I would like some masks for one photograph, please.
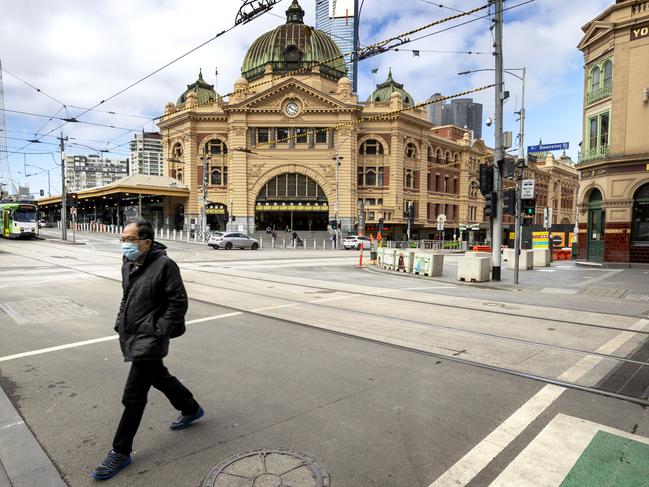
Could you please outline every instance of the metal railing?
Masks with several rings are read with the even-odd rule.
[[[579,157],[578,159],[580,163],[603,158],[607,157],[609,153],[609,145],[604,145],[591,149],[587,149],[579,153]]]
[[[603,86],[595,90],[588,93],[587,96],[587,103],[588,105],[610,97],[612,92],[612,84],[607,86]]]

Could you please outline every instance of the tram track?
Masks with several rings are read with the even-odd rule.
[[[228,305],[190,296],[191,301],[211,305],[216,305],[225,309],[273,320],[281,323],[300,327],[375,344],[380,346],[392,348],[428,356],[438,359],[480,368],[566,388],[612,398],[649,407],[649,400],[642,397],[632,396],[529,372],[468,359],[453,355],[449,355],[411,346],[403,345],[339,330],[332,329],[284,317],[280,317],[238,306]],[[410,319],[391,317],[365,311],[354,311],[360,314],[455,332],[512,342],[547,349],[617,361],[643,367],[649,363],[618,356],[511,337],[433,324]],[[422,301],[368,293],[347,291],[320,286],[288,283],[275,280],[236,276],[230,274],[207,271],[197,271],[210,274],[225,275],[231,278],[245,279],[299,287],[329,291],[376,298],[404,301],[427,305],[448,307],[476,312],[503,314],[502,312],[487,310],[478,310],[464,306],[433,303]],[[557,320],[511,313],[504,313],[510,316],[539,319],[572,325],[593,327],[636,334],[649,334],[649,331],[631,329],[564,320]],[[23,256],[47,264],[119,283],[121,280],[58,262],[54,263],[31,256]],[[234,290],[228,287],[196,282],[190,279],[184,279],[187,283],[249,295],[274,298],[266,294],[245,290]],[[317,301],[303,301],[282,296],[282,300],[292,302],[296,305],[314,306],[341,311],[346,309],[324,304]],[[97,265],[92,263],[84,264]]]

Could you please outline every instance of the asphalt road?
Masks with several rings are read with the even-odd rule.
[[[561,418],[591,422],[642,437],[649,435],[649,420],[642,405],[577,390],[549,385],[540,376],[590,388],[623,363],[603,356],[629,357],[648,336],[621,330],[649,328],[643,317],[649,305],[582,295],[554,295],[481,288],[381,274],[355,269],[357,252],[297,250],[217,251],[193,244],[170,242],[169,254],[179,262],[191,298],[188,333],[173,341],[167,365],[189,387],[208,412],[205,418],[186,431],[170,432],[167,425],[177,414],[160,394],[154,390],[135,444],[134,462],[115,482],[115,486],[201,485],[212,468],[229,456],[250,450],[287,448],[308,454],[326,468],[333,486],[489,485],[517,465],[517,457],[534,446],[535,439]],[[85,245],[71,246],[50,241],[0,242],[0,301],[15,313],[0,313],[0,378],[2,387],[70,486],[92,485],[88,473],[108,449],[121,412],[120,395],[129,366],[123,362],[111,328],[121,294],[119,279],[120,254],[116,236],[78,235]],[[524,474],[516,485],[553,485],[539,454],[539,465],[527,465],[538,475],[526,484]],[[584,272],[598,280],[603,271],[564,269],[566,285],[584,281]],[[557,439],[541,450],[566,456],[576,448]],[[44,352],[46,348],[67,345],[71,347]],[[106,338],[83,346],[78,342]]]

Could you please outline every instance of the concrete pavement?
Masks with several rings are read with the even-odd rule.
[[[560,377],[565,374],[582,385],[596,385],[618,362],[565,349],[589,350],[626,357],[642,343],[646,335],[615,330],[646,327],[636,312],[611,300],[607,314],[576,310],[567,298],[585,308],[598,300],[589,295],[559,296],[564,302],[539,301],[534,294],[458,286],[453,283],[423,283],[399,276],[378,276],[353,268],[356,253],[303,256],[277,251],[223,253],[201,248],[193,255],[179,244],[170,244],[170,252],[180,263],[191,300],[188,334],[173,342],[168,367],[191,387],[209,412],[205,419],[178,435],[166,428],[175,413],[157,392],[152,392],[134,456],[135,464],[124,471],[116,485],[199,485],[215,465],[233,455],[260,448],[296,450],[317,460],[331,476],[332,485],[452,485],[460,477],[470,485],[490,485],[560,413],[642,436],[649,434],[646,411],[639,405],[563,388],[549,389],[542,382],[456,362],[459,358],[533,374]],[[119,398],[127,370],[112,336],[112,321],[119,299],[119,244],[99,238],[89,245],[70,249],[45,242],[2,242],[0,303],[9,303],[22,314],[0,314],[0,333],[9,339],[0,342],[0,375],[15,385],[9,396],[69,485],[89,485],[88,472],[107,451],[120,411]],[[55,297],[69,298],[55,303],[59,314],[41,311]]]

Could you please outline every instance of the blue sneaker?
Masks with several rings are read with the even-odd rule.
[[[199,409],[197,413],[193,415],[186,416],[181,414],[177,419],[170,424],[170,429],[175,431],[184,429],[190,426],[194,422],[204,416],[205,412],[203,408],[199,406]]]
[[[97,480],[105,480],[110,479],[131,463],[131,459],[130,455],[125,455],[111,450],[106,457],[96,469],[91,473],[91,477]]]

